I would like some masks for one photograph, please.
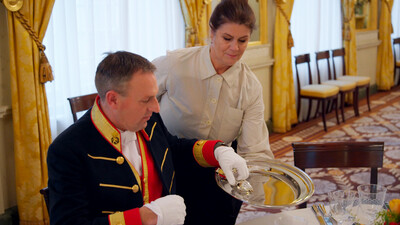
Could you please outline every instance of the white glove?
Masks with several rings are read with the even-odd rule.
[[[175,195],[169,195],[156,199],[156,200],[144,205],[146,207],[153,211],[157,216],[157,225],[172,225],[183,224],[186,214],[186,208],[184,200],[181,196]]]
[[[235,177],[232,170],[235,168],[237,171],[237,175],[236,179],[239,180],[243,180],[249,177],[249,172],[245,159],[240,156],[234,152],[233,148],[225,146],[220,146],[215,149],[214,153],[215,157],[219,163],[219,164],[225,175],[230,185],[235,185],[236,183]]]

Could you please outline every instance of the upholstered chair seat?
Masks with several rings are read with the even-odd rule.
[[[349,81],[353,81],[357,83],[357,87],[358,86],[366,85],[370,83],[370,77],[364,76],[355,76],[345,75],[347,76],[342,76],[337,78],[338,80]]]
[[[325,85],[330,85],[335,86],[339,88],[339,91],[347,91],[352,90],[356,88],[356,82],[352,82],[343,80],[329,80],[321,82],[323,83],[321,84]]]
[[[301,87],[300,93],[302,96],[315,97],[322,98],[326,98],[335,95],[337,95],[339,91],[339,88],[335,86],[329,85],[308,85]]]

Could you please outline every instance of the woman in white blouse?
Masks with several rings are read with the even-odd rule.
[[[157,97],[160,103],[160,113],[169,132],[180,137],[210,139],[219,139],[230,145],[235,139],[237,142],[237,153],[247,159],[274,158],[269,145],[269,137],[264,118],[264,106],[262,96],[262,86],[250,68],[240,60],[246,48],[255,25],[255,15],[246,0],[222,0],[213,11],[209,22],[210,30],[210,44],[206,46],[188,48],[176,50],[154,60],[153,63],[157,69],[155,73],[159,88]],[[234,224],[241,204],[225,193],[217,186],[213,177],[197,178],[190,182],[200,184],[199,193],[194,196],[192,186],[190,194],[187,186],[179,184],[179,174],[177,174],[177,187],[182,187],[184,198],[187,205],[187,216],[184,224],[210,224],[210,219],[217,224]],[[190,206],[192,202],[196,204],[204,204],[206,212],[191,212]],[[201,194],[206,191],[213,194]],[[210,206],[217,203],[216,207]],[[184,178],[186,183],[188,178]]]

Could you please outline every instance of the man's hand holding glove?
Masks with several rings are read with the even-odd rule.
[[[153,211],[157,216],[157,225],[183,224],[185,219],[186,213],[186,207],[183,198],[178,195],[168,195],[157,199],[149,203],[144,205],[146,207]]]
[[[225,146],[220,146],[215,149],[214,153],[215,157],[224,173],[228,182],[229,182],[231,186],[236,184],[236,180],[242,180],[246,179],[249,175],[249,171],[246,162],[246,160],[234,152],[233,148]],[[236,169],[237,173],[237,175],[236,179],[233,173],[232,169]]]

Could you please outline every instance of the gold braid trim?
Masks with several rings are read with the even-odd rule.
[[[287,21],[288,25],[288,33],[287,46],[289,49],[293,47],[294,47],[294,41],[291,32],[290,27],[291,25],[290,20],[288,16],[285,12],[283,8],[282,7],[283,4],[286,4],[286,1],[284,0],[274,0],[275,3],[277,7],[282,14],[286,21]]]
[[[122,212],[116,212],[116,213],[109,215],[109,217],[110,225],[123,225],[127,224],[125,222],[124,213]]]
[[[20,22],[25,29],[36,44],[39,49],[40,53],[39,70],[39,81],[43,84],[47,82],[47,81],[51,81],[54,80],[53,74],[52,73],[52,69],[44,52],[46,48],[41,42],[37,34],[32,28],[29,24],[29,22],[25,17],[25,16],[18,11],[14,12],[12,12]]]

